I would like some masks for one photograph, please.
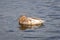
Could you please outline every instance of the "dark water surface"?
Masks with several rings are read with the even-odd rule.
[[[0,40],[60,40],[60,0],[0,0]],[[44,26],[43,26],[40,28],[32,30],[24,30],[26,31],[19,30],[18,26],[19,27],[17,20],[20,15],[24,15],[32,17],[36,17],[41,18],[44,20],[45,20]]]

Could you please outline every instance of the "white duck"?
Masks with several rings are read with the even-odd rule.
[[[44,20],[40,19],[27,17],[26,16],[22,16],[18,19],[19,25],[21,25],[27,27],[28,27],[39,26],[37,25],[41,26],[44,22]]]

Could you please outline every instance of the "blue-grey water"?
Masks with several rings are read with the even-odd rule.
[[[60,0],[0,0],[0,40],[60,40]],[[18,20],[19,16],[22,16],[20,15],[25,15],[30,17],[34,17],[41,18],[44,20],[45,20],[44,26],[43,26],[40,28],[32,30],[25,30],[23,31],[19,29]]]

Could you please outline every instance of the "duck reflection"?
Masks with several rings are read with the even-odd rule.
[[[22,26],[18,28],[21,30],[25,30],[29,28],[28,27],[21,25]]]
[[[43,27],[43,24],[39,25],[41,24],[33,26],[32,25],[28,26],[29,25],[22,25],[21,23],[19,29],[21,30],[32,29],[36,29],[41,27],[42,25]]]

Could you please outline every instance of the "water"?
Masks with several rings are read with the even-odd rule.
[[[60,40],[60,0],[0,0],[0,40]],[[18,28],[19,27],[18,22],[18,17],[22,15],[24,15],[32,17],[43,18],[41,19],[45,20],[44,26],[42,26],[42,27],[37,29],[31,30],[28,29],[28,30],[23,31]]]

